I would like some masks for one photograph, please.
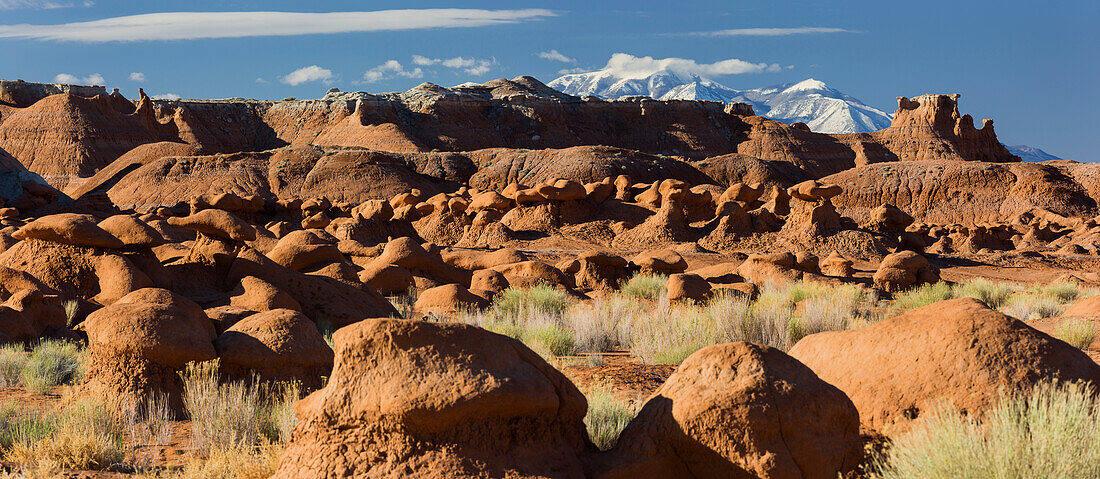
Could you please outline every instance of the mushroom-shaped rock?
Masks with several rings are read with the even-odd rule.
[[[49,288],[42,285],[41,287],[17,290],[0,305],[0,343],[32,341],[40,337],[49,330],[59,330],[67,326],[67,317],[59,296]]]
[[[301,305],[290,295],[264,280],[251,276],[242,277],[238,285],[230,294],[230,305],[236,307],[252,311],[261,312],[278,309],[285,309],[297,311],[301,311]]]
[[[252,241],[256,239],[256,232],[254,227],[233,214],[219,209],[205,209],[185,217],[171,217],[167,220],[169,224],[192,230],[214,238],[223,240]]]
[[[504,212],[511,208],[513,201],[495,191],[486,191],[475,196],[470,203],[468,208],[473,211],[494,210]]]
[[[678,253],[669,249],[645,250],[630,260],[643,274],[660,274],[667,275],[684,272],[687,268],[687,261]]]
[[[837,251],[833,251],[828,257],[820,262],[820,269],[823,275],[832,277],[847,278],[851,277],[855,271],[853,267],[854,263],[851,259],[846,258],[838,253]]]
[[[791,347],[790,354],[810,367],[822,379],[844,391],[857,407],[864,424],[887,434],[901,432],[945,400],[971,415],[979,415],[1000,400],[1004,391],[1024,391],[1038,382],[1057,377],[1064,381],[1085,380],[1100,385],[1100,367],[1081,351],[1046,335],[971,298],[964,298],[935,303],[857,330],[812,334]]]
[[[712,289],[711,284],[697,274],[685,273],[671,274],[666,284],[666,288],[668,299],[672,301],[683,300],[688,300],[696,302],[702,302],[711,296]]]
[[[737,267],[736,273],[750,282],[760,285],[770,282],[780,284],[801,279],[806,271],[799,270],[796,256],[791,253],[781,253],[759,254],[754,253],[749,255],[743,263]]]
[[[210,360],[215,358],[213,326],[198,305],[168,291],[149,288],[133,292],[131,297],[124,297],[115,303],[91,313],[84,322],[90,355],[86,380],[136,405],[153,393],[165,394],[172,410],[182,414],[182,382],[177,372],[189,362]]]
[[[830,479],[854,469],[862,459],[862,443],[859,433],[859,415],[852,403],[840,390],[819,378],[808,368],[781,351],[766,346],[742,342],[735,342],[706,347],[688,357],[646,403],[620,436],[608,472],[597,477],[646,479],[650,478],[727,477],[815,478]]]
[[[156,247],[164,244],[165,240],[161,233],[143,221],[130,215],[114,215],[98,223],[98,226],[112,236],[120,240],[125,248],[139,249]]]
[[[746,205],[751,203],[759,198],[764,192],[763,188],[759,185],[756,187],[749,186],[742,183],[737,183],[732,185],[722,193],[717,202],[719,204],[732,201],[736,201]]]
[[[924,257],[912,251],[902,251],[888,255],[883,259],[873,277],[874,287],[889,292],[898,292],[927,283],[934,283],[939,281],[939,270]]]
[[[788,188],[787,193],[792,197],[809,202],[820,202],[828,200],[842,193],[843,189],[841,186],[832,184],[824,184],[816,180],[808,180]]]
[[[407,293],[415,284],[414,276],[407,269],[391,264],[382,264],[373,262],[368,264],[363,270],[357,273],[359,280],[372,289],[383,295],[394,295]]]
[[[272,249],[265,254],[277,263],[296,271],[304,271],[328,264],[342,262],[346,260],[337,246],[335,239],[326,233],[319,234],[314,230],[299,230],[290,233],[280,239]]]
[[[419,314],[445,315],[472,309],[481,309],[488,306],[488,301],[481,297],[471,292],[460,284],[446,284],[419,292],[413,308]]]
[[[327,377],[332,369],[333,353],[313,322],[299,312],[287,309],[274,309],[244,318],[229,328],[215,339],[214,346],[221,361],[221,372],[232,378],[248,379],[254,372],[262,380],[275,382],[286,381],[300,381],[304,388],[311,390],[322,386],[322,377]]]
[[[450,283],[469,284],[469,273],[445,263],[439,256],[430,253],[421,245],[411,238],[403,237],[387,242],[381,254],[371,262],[380,265],[392,264],[402,267],[416,274],[426,276],[442,283]]]
[[[438,477],[585,478],[581,457],[591,446],[582,420],[586,411],[585,399],[570,381],[519,341],[467,325],[397,320],[369,319],[335,332],[336,360],[328,385],[295,404],[298,425],[273,478],[404,477]]]
[[[574,274],[577,287],[590,290],[615,290],[620,284],[628,279],[627,268],[629,263],[625,258],[605,251],[594,250],[584,252],[577,256],[578,266],[578,271]]]
[[[351,213],[352,218],[376,221],[387,221],[393,218],[394,210],[391,204],[383,200],[373,199],[364,202],[354,208]]]
[[[875,208],[870,211],[870,219],[866,224],[862,225],[865,229],[886,235],[898,236],[905,232],[906,228],[915,221],[913,217],[903,211],[895,206],[888,204],[884,204]]]
[[[65,244],[82,247],[118,249],[124,246],[123,242],[97,225],[97,219],[91,215],[68,213],[62,213],[41,217],[27,224],[15,232],[12,236],[17,239],[37,239],[49,242]]]

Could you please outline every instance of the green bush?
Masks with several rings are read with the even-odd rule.
[[[37,394],[45,393],[49,388],[64,384],[72,384],[81,380],[86,366],[86,355],[76,344],[66,341],[44,340],[35,347],[29,357],[21,373],[22,382],[28,391]]]
[[[1039,294],[1016,294],[1010,298],[1001,309],[1002,312],[1017,319],[1024,320],[1028,320],[1054,317],[1059,315],[1065,310],[1066,305],[1054,296]]]
[[[0,387],[16,387],[20,385],[22,381],[21,374],[28,360],[28,355],[25,350],[21,345],[9,345],[0,346]]]
[[[873,462],[873,477],[882,479],[953,478],[1025,479],[1030,478],[1073,478],[1100,477],[1100,407],[1093,396],[1093,386],[1088,383],[1047,383],[1036,386],[1029,394],[1021,393],[1007,397],[980,419],[952,408],[942,407],[914,429],[896,438],[886,455]]]
[[[584,420],[589,436],[594,444],[601,450],[608,450],[614,447],[622,431],[635,416],[637,411],[628,403],[613,396],[609,390],[604,388],[593,388],[586,392],[586,396],[588,403],[588,409]]]
[[[527,289],[509,288],[502,292],[494,299],[493,310],[501,316],[516,316],[524,313],[531,309],[561,316],[569,306],[573,303],[573,299],[566,293],[547,285],[540,285]]]
[[[925,284],[913,289],[896,294],[891,309],[896,315],[914,309],[945,300],[954,298],[951,287],[945,283],[941,282],[931,284]]]
[[[1003,306],[1018,287],[1014,284],[998,282],[983,278],[975,278],[956,285],[953,289],[953,296],[957,298],[962,298],[967,297],[977,299],[985,303],[992,309],[997,309]]]
[[[1097,327],[1089,318],[1071,318],[1066,320],[1060,325],[1055,334],[1055,337],[1079,349],[1086,350],[1096,336],[1097,332]]]
[[[664,275],[660,275],[638,274],[633,277],[624,285],[620,288],[620,293],[626,297],[639,299],[656,300],[665,294],[668,277]]]

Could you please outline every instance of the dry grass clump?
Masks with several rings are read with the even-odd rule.
[[[265,479],[270,477],[274,474],[285,447],[277,444],[272,444],[250,448],[243,448],[221,449],[211,451],[208,457],[190,461],[177,473],[172,473],[156,476],[159,479]]]
[[[28,355],[23,347],[20,345],[9,344],[0,346],[0,387],[16,387],[22,385],[22,372],[28,360]]]
[[[1055,282],[1042,286],[1030,288],[1029,291],[1035,294],[1056,299],[1059,303],[1069,303],[1083,296],[1083,292],[1078,284],[1074,282],[1064,281],[1059,282]]]
[[[595,387],[585,392],[588,404],[588,410],[584,420],[587,430],[592,441],[602,452],[614,447],[622,431],[637,414],[637,408],[633,405],[614,396],[606,387]]]
[[[668,277],[664,275],[637,274],[620,288],[620,294],[630,298],[652,300],[656,300],[665,295]]]
[[[300,394],[298,386],[294,384],[273,386],[257,381],[239,381],[219,382],[218,360],[199,363],[190,363],[181,375],[184,382],[184,405],[191,419],[193,445],[204,456],[219,450],[236,450],[255,447],[287,439],[293,426],[293,415],[292,406]]]
[[[494,300],[492,308],[502,316],[515,316],[530,310],[542,311],[560,316],[574,301],[568,294],[545,284],[541,284],[528,289],[509,288],[501,292]]]
[[[1053,317],[1060,315],[1068,306],[1068,305],[1055,296],[1040,294],[1032,294],[1019,294],[1012,296],[1000,310],[1005,314],[1014,318],[1022,320],[1030,320]]]
[[[78,382],[83,376],[87,361],[86,354],[74,343],[65,341],[43,340],[33,350],[26,362],[21,372],[22,383],[28,391],[37,394],[42,394],[52,387],[64,384],[72,384]]]
[[[1007,397],[980,420],[949,407],[943,407],[917,428],[897,438],[884,457],[877,459],[873,466],[873,477],[885,479],[946,478],[1073,478],[1100,477],[1100,408],[1093,395],[1095,387],[1090,384],[1049,382],[1038,385],[1029,393],[1019,393]]]
[[[941,301],[951,299],[954,297],[952,289],[949,285],[943,282],[938,282],[933,284],[924,284],[916,288],[899,293],[894,295],[894,300],[891,306],[891,312],[895,314],[900,314],[921,307]]]
[[[1096,336],[1097,332],[1097,328],[1095,324],[1087,318],[1070,318],[1063,322],[1057,330],[1054,336],[1076,348],[1086,350]]]
[[[458,314],[457,321],[478,326],[490,331],[517,339],[548,360],[571,354],[576,350],[574,331],[566,327],[564,317],[567,311],[576,301],[567,294],[550,286],[540,285],[526,290],[509,288],[498,295],[489,309],[485,311],[469,311]]]
[[[59,469],[102,470],[121,464],[125,458],[124,433],[116,408],[99,398],[82,398],[75,401],[57,411],[41,414],[5,407],[0,417],[3,438],[0,442],[4,447],[4,458],[33,470],[50,471]]]
[[[625,325],[641,315],[646,314],[646,307],[638,301],[619,295],[614,295],[608,298],[598,298],[590,304],[576,304],[569,308],[563,317],[564,324],[574,332],[576,350],[580,352],[593,353],[605,352],[626,347],[622,331]]]
[[[984,278],[975,278],[956,285],[952,289],[953,297],[958,298],[964,298],[966,297],[978,299],[993,309],[997,309],[1005,305],[1008,300],[1020,286],[1012,283],[997,282]]]

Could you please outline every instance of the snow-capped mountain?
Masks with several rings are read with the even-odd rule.
[[[1041,162],[1046,161],[1061,160],[1062,158],[1050,154],[1038,148],[1032,147],[1025,145],[1014,145],[1005,147],[1013,154],[1020,157],[1024,162]]]
[[[547,84],[565,93],[578,96],[592,95],[609,99],[617,99],[628,96],[647,96],[661,100],[676,99],[701,100],[750,103],[757,114],[790,123],[803,121],[814,131],[825,133],[846,133],[874,131],[890,126],[891,118],[887,113],[864,104],[859,100],[827,86],[822,82],[810,78],[800,82],[748,90],[736,90],[697,75],[663,70],[642,78],[621,78],[613,71],[601,70],[593,72],[563,75]]]

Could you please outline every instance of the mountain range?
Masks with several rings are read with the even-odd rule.
[[[676,99],[750,103],[757,114],[790,123],[804,122],[814,131],[824,133],[849,133],[874,131],[890,126],[890,115],[828,86],[823,82],[811,78],[800,82],[746,90],[736,90],[709,79],[693,74],[662,70],[641,78],[623,77],[614,71],[601,70],[587,73],[568,74],[551,81],[548,85],[565,93],[577,96],[591,95],[608,99],[618,99],[631,96],[646,96],[663,100]]]

